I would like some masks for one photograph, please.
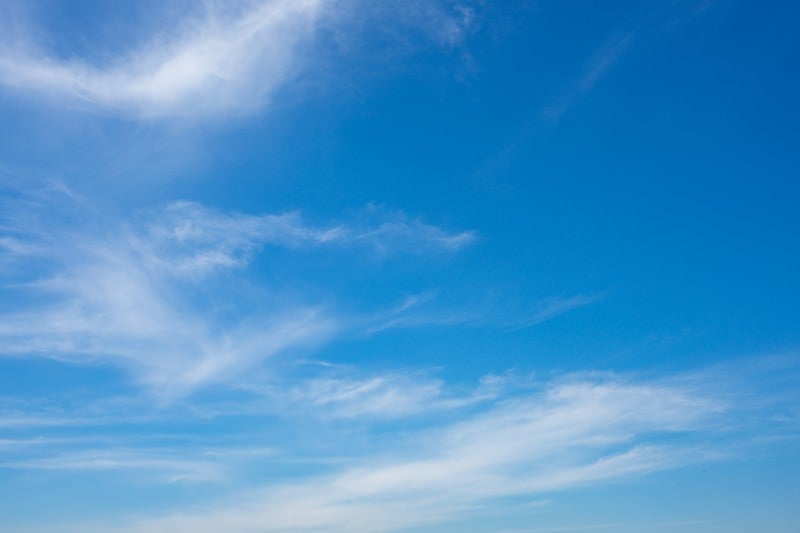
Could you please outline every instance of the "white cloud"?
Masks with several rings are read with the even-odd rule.
[[[693,436],[706,435],[705,423],[723,415],[725,405],[690,390],[664,384],[623,382],[617,379],[584,380],[553,384],[539,394],[501,402],[474,418],[416,435],[383,451],[366,457],[335,474],[281,483],[243,493],[228,502],[198,510],[184,510],[173,515],[142,520],[138,525],[117,530],[154,532],[188,530],[200,532],[233,531],[396,531],[416,525],[462,518],[488,500],[503,497],[547,493],[615,479],[621,479],[718,457],[694,443]],[[671,434],[670,445],[658,444],[658,435]]]
[[[172,203],[148,228],[147,233],[134,243],[152,263],[189,274],[201,274],[220,268],[240,266],[246,263],[250,254],[261,246],[270,245],[292,248],[331,246],[362,247],[382,255],[457,251],[476,240],[473,232],[451,232],[409,217],[402,212],[391,212],[370,206],[359,220],[322,227],[306,224],[298,212],[264,215],[225,214],[192,202]]]
[[[6,43],[0,54],[0,83],[19,90],[42,93],[55,98],[75,101],[124,113],[148,117],[209,115],[224,112],[246,111],[263,105],[277,89],[297,72],[301,63],[298,59],[302,45],[313,37],[324,3],[320,0],[269,0],[228,5],[228,9],[208,9],[203,17],[192,18],[178,25],[173,34],[151,39],[149,43],[106,66],[97,66],[78,60],[59,59],[31,46],[23,47],[18,43]],[[244,5],[244,9],[230,9]]]
[[[534,309],[523,318],[509,321],[509,326],[513,328],[522,328],[536,325],[568,312],[596,303],[602,299],[603,295],[596,294],[594,295],[579,295],[551,297],[540,301]]]
[[[378,29],[413,50],[433,45],[448,50],[460,47],[476,24],[476,8],[460,3],[452,4],[414,0],[392,4],[353,0],[342,2],[323,0],[234,0],[226,3],[212,0],[185,10],[183,19],[157,23],[159,29],[139,28],[133,33],[147,36],[129,45],[128,50],[108,59],[113,47],[102,40],[93,44],[105,62],[74,55],[74,50],[48,50],[42,43],[58,40],[52,36],[39,37],[40,30],[20,30],[7,21],[1,27],[7,37],[0,40],[0,85],[27,96],[34,95],[74,107],[83,107],[131,117],[155,119],[180,117],[187,118],[234,115],[256,111],[271,101],[279,90],[296,81],[330,51],[321,49],[315,41],[321,33],[336,42],[328,48],[353,51],[351,42]],[[409,40],[404,34],[408,29],[418,33],[417,39]],[[382,57],[381,63],[396,61],[394,57]],[[326,67],[330,71],[340,70],[340,65]]]
[[[224,470],[219,464],[207,459],[188,459],[178,454],[159,454],[151,452],[144,453],[133,450],[90,450],[70,454],[0,463],[0,467],[8,469],[40,470],[91,471],[107,471],[130,470],[143,475],[154,475],[168,482],[185,482],[218,481],[224,477]]]
[[[519,305],[515,296],[509,296],[499,299],[494,294],[492,299],[481,301],[478,305],[474,302],[459,306],[451,304],[444,308],[435,305],[435,291],[409,296],[398,306],[382,314],[371,317],[371,323],[366,332],[370,334],[377,333],[387,329],[420,327],[421,326],[450,326],[459,325],[486,326],[513,329],[521,329],[537,325],[569,312],[594,304],[603,299],[604,294],[557,296],[540,299],[532,304]]]
[[[6,355],[35,355],[82,363],[109,363],[127,368],[146,386],[163,396],[182,395],[200,385],[228,380],[237,373],[289,348],[322,341],[336,329],[336,323],[319,308],[290,306],[238,322],[226,330],[220,331],[219,319],[205,310],[191,308],[184,296],[163,278],[143,268],[137,257],[122,250],[101,248],[85,262],[70,265],[55,277],[37,286],[47,298],[46,303],[35,305],[30,309],[4,313],[0,325],[0,346]]]
[[[287,442],[274,432],[264,433],[264,412],[238,413],[236,417],[249,416],[249,432],[230,436],[226,446],[209,447],[202,443],[209,435],[157,436],[151,430],[134,433],[154,447],[120,448],[118,435],[111,438],[111,447],[99,448],[97,438],[91,448],[59,452],[58,441],[41,441],[46,451],[25,449],[26,456],[3,461],[5,468],[103,472],[156,483],[225,481],[241,488],[226,492],[224,499],[176,508],[164,515],[115,518],[114,523],[70,525],[61,523],[61,531],[108,531],[157,533],[163,531],[327,531],[398,531],[437,523],[467,520],[493,506],[493,513],[515,503],[544,497],[557,500],[560,491],[627,480],[659,471],[751,454],[754,447],[763,446],[765,435],[793,435],[796,423],[787,428],[784,422],[763,423],[797,402],[775,390],[774,373],[780,369],[782,388],[794,385],[797,358],[759,371],[742,364],[654,380],[609,374],[576,374],[538,383],[535,389],[497,391],[497,377],[486,377],[481,389],[494,394],[468,411],[454,411],[421,424],[379,426],[355,431],[349,419],[337,433],[327,424],[313,424],[310,443],[296,443],[284,452],[256,444],[272,437]],[[414,385],[411,375],[398,374],[355,380],[338,379],[315,388],[306,400],[318,398],[321,407],[372,402],[372,392]],[[237,473],[254,468],[282,469],[302,462],[303,470],[246,485],[237,484]],[[423,400],[433,406],[442,393],[422,393]],[[205,416],[214,411],[214,401],[199,406]],[[290,431],[296,431],[296,413],[290,413]],[[418,381],[420,390],[436,380]],[[371,411],[351,415],[371,419]],[[247,442],[252,448],[238,448],[236,443]]]
[[[32,279],[17,287],[15,308],[0,315],[0,349],[4,355],[49,357],[73,362],[110,364],[127,369],[144,385],[163,397],[181,396],[203,385],[228,382],[265,360],[291,350],[318,345],[350,325],[323,306],[297,301],[296,297],[281,298],[264,287],[249,285],[246,295],[233,279],[209,280],[217,271],[246,266],[251,254],[266,245],[289,248],[331,246],[355,248],[385,254],[454,251],[472,240],[472,233],[451,233],[398,213],[369,212],[368,220],[319,228],[304,223],[299,214],[259,215],[226,214],[189,202],[177,202],[154,216],[126,224],[112,223],[100,229],[95,222],[78,230],[71,226],[55,230],[53,223],[38,225],[30,212],[7,222],[5,230],[17,245],[0,251],[7,261],[35,265]]]
[[[31,447],[42,446],[54,443],[61,442],[61,441],[54,439],[47,439],[40,437],[35,438],[19,439],[0,439],[0,451],[4,452],[9,450],[13,451],[19,449],[30,449]],[[1,424],[0,427],[4,427]]]
[[[484,377],[475,389],[461,394],[448,390],[444,381],[417,374],[407,374],[397,372],[360,378],[333,376],[314,378],[292,387],[289,396],[293,404],[300,406],[309,406],[321,414],[342,418],[366,417],[372,419],[392,419],[421,414],[430,414],[445,410],[460,408],[495,399],[502,390],[504,377],[490,375]]]
[[[416,413],[428,407],[440,397],[443,382],[437,380],[411,379],[392,376],[375,376],[361,380],[355,380],[331,378],[314,379],[300,387],[296,387],[293,392],[294,399],[309,403],[318,408],[329,409],[337,416],[351,417],[368,415],[391,418]]]
[[[113,472],[128,471],[156,482],[216,482],[226,480],[234,469],[246,462],[265,458],[275,454],[272,448],[255,448],[227,447],[222,449],[169,448],[137,448],[107,447],[105,448],[79,448],[69,451],[53,452],[53,448],[31,453],[29,457],[17,458],[0,463],[0,468],[22,470],[45,470]],[[44,445],[50,445],[54,448],[64,440],[29,439],[26,443]]]

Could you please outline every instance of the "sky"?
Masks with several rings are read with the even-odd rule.
[[[800,6],[793,2],[715,1],[254,0],[208,1],[7,0],[0,7],[0,529],[8,533],[325,532],[493,533],[580,532],[793,533],[800,522],[800,225],[800,106]]]

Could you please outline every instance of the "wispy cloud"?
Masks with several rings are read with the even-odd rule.
[[[370,415],[385,418],[391,418],[416,413],[431,406],[441,396],[443,383],[439,380],[423,379],[410,379],[404,376],[375,376],[370,378],[360,379],[325,378],[315,379],[293,389],[292,397],[295,402],[309,403],[315,407],[329,410],[334,416],[351,417]]]
[[[516,319],[509,322],[510,328],[521,328],[533,326],[574,310],[596,303],[604,298],[603,294],[557,296],[541,300],[529,313],[523,314],[522,318]]]
[[[602,47],[594,53],[593,57],[589,60],[579,78],[552,103],[542,109],[541,116],[546,120],[557,122],[567,110],[591,91],[600,80],[617,62],[633,41],[638,31],[638,27],[612,38]]]
[[[191,311],[172,300],[180,296],[139,270],[134,264],[115,257],[113,261],[75,269],[50,282],[42,289],[52,300],[42,308],[6,313],[0,331],[1,346],[6,355],[36,355],[80,363],[109,363],[129,369],[144,385],[165,396],[183,394],[202,384],[224,381],[261,361],[298,345],[320,342],[336,329],[335,320],[316,308],[291,307],[242,322],[221,333],[217,333],[214,317]]]
[[[250,462],[268,457],[276,453],[270,448],[245,448],[230,446],[223,449],[198,449],[193,447],[151,448],[112,447],[83,449],[79,447],[70,451],[58,451],[54,453],[55,445],[50,448],[32,453],[27,457],[1,461],[0,468],[19,470],[53,470],[79,472],[105,472],[128,471],[156,482],[213,482],[224,481],[234,469],[244,462]],[[43,445],[58,444],[58,441],[42,441]],[[32,444],[39,444],[34,440],[30,440]]]
[[[414,373],[396,371],[362,377],[356,377],[328,371],[323,375],[303,381],[281,392],[294,407],[320,415],[341,418],[365,418],[373,420],[388,420],[417,415],[429,415],[462,408],[497,399],[508,387],[509,376],[489,374],[481,378],[477,386],[468,390],[451,390],[443,379],[434,378],[420,372]]]
[[[514,298],[507,298],[501,301],[496,299],[460,306],[450,305],[445,309],[435,306],[436,294],[431,292],[407,297],[399,306],[370,318],[371,323],[366,331],[370,334],[393,328],[406,328],[424,326],[488,326],[515,330],[535,326],[559,316],[604,300],[605,294],[582,294],[553,296],[540,299],[531,304],[519,305]]]
[[[587,95],[618,62],[640,36],[644,37],[648,31],[659,34],[685,24],[701,15],[711,7],[713,0],[691,0],[687,2],[672,2],[641,13],[638,18],[626,29],[620,30],[595,51],[584,66],[577,80],[565,89],[560,96],[541,110],[540,116],[546,120],[556,122],[573,106]]]
[[[4,43],[0,56],[0,79],[2,84],[18,90],[38,92],[54,98],[79,102],[123,113],[149,117],[184,115],[192,116],[249,110],[263,105],[277,89],[299,70],[298,51],[313,35],[324,5],[321,0],[270,0],[229,5],[227,10],[219,6],[207,9],[203,15],[184,20],[172,34],[151,39],[149,44],[131,52],[106,66],[93,65],[81,60],[60,59],[37,48],[34,44]]]
[[[151,483],[176,482],[191,483],[234,482],[244,470],[303,462],[303,473],[244,485],[221,500],[198,507],[182,507],[169,514],[129,519],[126,524],[62,525],[62,531],[98,531],[151,532],[185,530],[200,531],[398,531],[417,526],[465,520],[491,503],[506,498],[558,498],[558,493],[580,487],[627,481],[655,472],[748,455],[763,444],[762,436],[791,434],[796,425],[772,420],[777,413],[796,407],[796,396],[785,398],[778,392],[796,384],[797,358],[755,371],[747,362],[654,379],[609,373],[573,374],[527,384],[525,388],[505,388],[489,375],[472,396],[485,395],[469,410],[451,410],[446,418],[435,416],[426,423],[398,427],[383,424],[355,432],[350,416],[374,423],[376,413],[369,408],[375,404],[399,415],[416,410],[415,397],[429,415],[437,412],[437,402],[451,398],[442,382],[396,373],[362,379],[320,378],[293,398],[291,387],[283,389],[290,401],[307,405],[304,417],[315,410],[345,418],[344,431],[331,433],[326,424],[313,424],[314,443],[282,451],[267,445],[268,434],[252,429],[264,423],[264,412],[236,413],[247,418],[249,431],[220,446],[203,445],[203,437],[190,432],[178,440],[155,436],[151,430],[143,442],[121,445],[118,435],[101,448],[98,440],[63,444],[52,438],[20,440],[37,446],[8,445],[13,457],[1,460],[3,468],[105,473]],[[780,369],[783,381],[775,394],[775,373]],[[214,403],[203,403],[203,410],[214,412]],[[409,403],[399,397],[408,386]]]
[[[134,118],[190,118],[237,115],[262,109],[282,89],[313,67],[318,56],[326,54],[314,46],[319,34],[336,35],[337,48],[349,48],[342,43],[354,40],[354,32],[368,32],[377,27],[395,35],[403,25],[422,33],[426,46],[454,49],[463,44],[476,21],[476,9],[466,3],[410,1],[391,6],[356,0],[333,2],[322,0],[239,0],[220,2],[213,0],[185,10],[183,18],[158,25],[159,29],[141,28],[135,33],[147,35],[115,56],[102,62],[47,49],[42,43],[55,39],[34,38],[39,32],[11,28],[10,21],[3,24],[7,37],[0,40],[0,85],[24,95],[43,97],[51,101]],[[98,42],[94,46],[102,50],[108,43]],[[361,20],[360,24],[347,23],[347,18]],[[108,50],[99,56],[107,57],[112,53]]]
[[[500,402],[474,418],[412,436],[412,440],[361,459],[338,473],[254,489],[209,509],[144,520],[137,525],[120,531],[299,531],[396,531],[416,525],[462,518],[489,499],[506,496],[548,493],[714,459],[720,456],[697,443],[697,436],[708,436],[709,422],[723,415],[728,405],[695,391],[658,383],[635,383],[609,378],[552,383],[540,393]],[[673,434],[669,444],[660,444],[655,434]]]
[[[407,254],[457,251],[476,240],[474,232],[451,232],[410,217],[400,211],[392,212],[369,205],[360,220],[319,227],[307,224],[298,212],[268,215],[225,214],[191,202],[177,202],[168,206],[147,229],[147,233],[139,244],[142,248],[153,247],[145,253],[163,266],[191,274],[199,274],[221,267],[242,266],[255,249],[265,245],[299,248],[326,246],[362,247],[382,255]]]
[[[324,305],[278,298],[266,291],[259,300],[249,289],[247,296],[226,278],[212,283],[213,274],[246,266],[251,255],[266,245],[290,248],[337,246],[384,255],[454,252],[474,240],[471,232],[452,233],[399,213],[370,210],[367,219],[319,228],[305,223],[298,213],[271,215],[226,214],[189,202],[178,202],[150,216],[100,229],[94,226],[56,230],[44,224],[36,226],[34,216],[16,214],[17,219],[7,221],[6,234],[18,244],[0,251],[9,263],[36,265],[31,278],[13,288],[18,304],[0,319],[0,347],[5,355],[49,357],[73,362],[110,364],[130,370],[142,384],[164,396],[183,395],[202,385],[225,382],[265,360],[288,351],[321,343],[350,325]],[[217,308],[193,305],[194,297],[216,302]]]
[[[110,471],[129,470],[144,475],[153,475],[168,482],[181,482],[218,481],[224,476],[224,469],[213,461],[187,459],[178,454],[161,455],[150,452],[144,453],[128,450],[94,450],[49,457],[0,463],[0,468],[30,470],[54,470],[90,472],[95,471]]]

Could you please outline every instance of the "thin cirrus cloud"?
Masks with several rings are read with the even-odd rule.
[[[27,455],[2,462],[0,468],[21,471],[34,471],[38,470],[84,472],[128,472],[142,476],[143,480],[157,483],[163,481],[170,483],[217,483],[229,480],[235,470],[247,462],[271,456],[276,452],[270,448],[263,448],[228,446],[223,449],[186,447],[121,447],[85,448],[68,442],[59,446],[59,441],[45,442],[41,443],[45,449],[32,452],[28,450]]]
[[[199,531],[396,531],[421,525],[462,519],[488,501],[503,497],[547,494],[580,486],[641,475],[721,457],[697,443],[714,435],[712,420],[718,423],[730,405],[698,391],[673,384],[636,382],[609,377],[552,382],[539,393],[496,401],[481,413],[453,423],[407,436],[406,443],[363,457],[333,473],[252,488],[227,501],[196,511],[143,519],[136,525],[111,530],[152,532],[186,530]],[[659,443],[659,435],[670,435],[669,444]]]
[[[443,383],[438,380],[411,379],[404,376],[396,376],[386,375],[353,380],[333,378],[314,379],[294,388],[292,392],[292,401],[311,405],[317,409],[327,410],[335,416],[350,418],[371,415],[383,418],[392,418],[412,414],[429,408],[441,396]]]
[[[711,7],[713,0],[707,0],[689,2],[682,4],[678,2],[665,6],[659,5],[653,10],[646,12],[635,21],[632,26],[617,33],[593,53],[584,67],[577,80],[566,88],[559,97],[541,110],[540,117],[555,123],[577,103],[588,95],[618,62],[629,49],[645,28],[653,28],[653,33],[658,34],[684,24],[701,15]]]
[[[795,425],[783,422],[775,416],[793,407],[779,391],[765,393],[771,371],[796,378],[797,363],[782,363],[748,374],[747,387],[729,387],[741,380],[748,363],[653,379],[617,374],[574,374],[528,384],[527,389],[499,391],[489,383],[493,396],[469,411],[454,411],[446,422],[437,416],[431,423],[385,434],[386,428],[353,434],[350,417],[336,439],[318,434],[332,429],[314,426],[320,441],[286,451],[270,447],[269,435],[257,430],[264,422],[263,412],[247,414],[250,448],[205,446],[201,435],[190,440],[157,438],[155,447],[142,442],[136,447],[100,447],[103,428],[97,442],[63,444],[57,439],[44,440],[36,447],[17,447],[16,456],[0,465],[6,469],[82,472],[131,477],[142,483],[177,483],[230,484],[245,470],[278,468],[295,462],[305,465],[301,475],[246,482],[222,499],[157,515],[131,517],[122,527],[117,523],[60,524],[60,531],[164,532],[169,531],[397,531],[465,520],[494,501],[502,512],[519,512],[533,498],[558,498],[559,492],[590,485],[621,481],[699,463],[729,459],[752,452],[764,439],[793,433]],[[316,385],[312,395],[321,400],[308,408],[326,410],[329,403],[373,402],[369,390],[404,386],[405,378],[388,375],[355,382]],[[346,415],[369,421],[373,414],[367,409]],[[205,413],[214,412],[214,402],[201,404]],[[438,408],[433,401],[422,411],[433,414]]]
[[[170,30],[157,32],[112,60],[100,63],[84,58],[63,58],[45,49],[31,36],[37,32],[13,31],[5,24],[9,37],[0,41],[0,85],[26,95],[38,95],[53,101],[129,117],[150,119],[189,118],[238,115],[259,110],[271,101],[277,92],[314,66],[319,57],[330,53],[315,47],[315,39],[323,32],[335,36],[327,48],[353,49],[354,34],[375,27],[390,27],[404,25],[421,30],[426,44],[451,49],[461,45],[475,24],[476,10],[468,5],[412,0],[394,5],[351,0],[346,2],[319,0],[237,0],[232,2],[205,1],[203,10],[188,10],[183,20],[163,25]],[[393,46],[406,47],[410,44],[400,38]],[[95,47],[103,50],[106,43],[98,42]]]
[[[514,321],[509,321],[509,327],[513,329],[522,328],[533,326],[574,310],[599,302],[604,298],[604,294],[592,294],[588,295],[557,296],[545,299],[539,302],[537,306],[531,311],[523,315],[522,318]]]
[[[163,456],[151,453],[145,454],[129,450],[94,450],[73,454],[1,463],[0,468],[16,470],[38,470],[94,472],[111,471],[135,471],[141,473],[153,473],[157,479],[163,479],[168,482],[201,482],[220,481],[224,476],[224,470],[212,460],[188,459],[178,456]]]
[[[347,318],[323,305],[265,295],[259,303],[228,278],[214,275],[244,268],[252,255],[265,246],[296,248],[345,247],[385,256],[406,253],[453,253],[474,240],[471,232],[452,233],[399,213],[378,212],[372,207],[367,221],[321,226],[306,224],[298,213],[271,215],[226,214],[189,202],[179,202],[132,223],[112,225],[114,229],[98,232],[96,228],[54,230],[44,225],[36,227],[34,216],[15,214],[17,219],[4,221],[7,238],[15,244],[0,251],[4,268],[22,270],[29,264],[36,275],[9,288],[19,304],[0,319],[0,347],[5,355],[48,357],[71,362],[109,364],[126,369],[143,385],[164,397],[177,397],[212,383],[224,383],[276,355],[317,345],[352,326]],[[203,297],[204,306],[193,305],[197,297]]]
[[[517,384],[511,377],[489,374],[482,377],[477,386],[470,390],[452,390],[443,379],[434,378],[421,373],[400,372],[396,371],[362,377],[345,375],[329,370],[325,374],[304,380],[298,384],[277,389],[251,389],[270,398],[273,402],[290,412],[299,408],[305,413],[312,413],[323,417],[347,419],[392,420],[419,415],[427,415],[477,405],[497,399],[502,394]],[[290,404],[283,407],[281,402]]]
[[[263,245],[273,245],[296,249],[324,246],[340,246],[366,249],[383,255],[414,254],[429,252],[455,252],[475,241],[476,235],[473,231],[451,232],[410,217],[402,212],[392,212],[370,205],[365,211],[365,220],[317,227],[305,223],[298,211],[274,215],[249,215],[220,213],[196,203],[183,201],[170,204],[148,228],[145,246],[153,245],[154,251],[147,253],[164,266],[189,274],[200,274],[219,267],[230,267],[243,264],[254,250]]]
[[[541,116],[549,121],[556,122],[577,102],[588,94],[608,71],[618,62],[620,58],[630,46],[638,30],[638,28],[611,39],[602,47],[596,51],[584,69],[579,79],[565,90],[556,100],[544,108],[541,112]]]
[[[0,54],[0,83],[15,89],[129,114],[147,117],[190,116],[250,110],[262,106],[278,88],[298,71],[300,48],[312,38],[325,4],[320,0],[271,0],[245,4],[245,9],[209,9],[205,16],[183,21],[172,36],[162,36],[106,66],[93,65],[81,60],[56,59],[32,45],[22,46],[18,43],[5,43]]]

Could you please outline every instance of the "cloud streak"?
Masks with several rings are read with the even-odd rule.
[[[609,40],[603,47],[596,51],[585,67],[579,79],[572,85],[554,102],[544,108],[541,112],[541,116],[549,121],[556,122],[578,101],[586,96],[596,85],[600,80],[619,60],[624,53],[630,46],[638,32],[638,26],[632,30]]]
[[[539,393],[501,401],[470,419],[415,435],[400,448],[366,456],[338,473],[251,490],[215,507],[144,520],[135,526],[118,531],[286,531],[396,531],[415,526],[463,518],[486,501],[502,497],[549,493],[589,484],[627,478],[720,457],[696,443],[697,435],[708,435],[709,422],[723,415],[728,405],[679,386],[605,378],[551,383]],[[656,434],[672,434],[669,445],[659,443]]]
[[[279,469],[302,463],[302,473],[248,482],[219,499],[157,515],[129,517],[125,523],[61,524],[61,531],[116,531],[129,533],[191,530],[201,532],[371,531],[389,532],[467,520],[491,503],[502,506],[533,498],[558,498],[558,493],[581,487],[623,482],[657,472],[712,461],[729,460],[760,446],[765,436],[791,435],[797,424],[775,419],[777,414],[796,407],[796,397],[783,397],[775,388],[775,372],[780,372],[781,388],[790,388],[796,380],[796,358],[755,371],[746,363],[654,379],[609,373],[575,374],[529,383],[523,389],[501,388],[490,378],[476,390],[486,393],[468,409],[410,426],[374,425],[362,432],[354,430],[354,421],[374,422],[373,404],[391,410],[380,396],[408,394],[408,401],[421,400],[423,414],[440,413],[437,402],[448,398],[441,382],[394,374],[349,380],[342,378],[318,380],[290,401],[305,404],[304,418],[316,412],[345,418],[339,432],[326,423],[313,425],[313,442],[282,451],[269,445],[270,435],[254,429],[265,423],[263,413],[235,414],[246,417],[246,434],[231,435],[227,447],[203,445],[208,436],[190,433],[179,439],[149,435],[138,447],[119,447],[119,438],[110,439],[111,447],[99,448],[100,437],[85,448],[73,441],[64,452],[58,438],[35,439],[36,449],[9,441],[12,458],[1,461],[4,468],[80,472],[133,477],[140,483],[230,483],[248,469]],[[214,402],[201,404],[202,411],[213,416]],[[244,436],[249,447],[236,447]],[[287,413],[294,421],[299,412]]]
[[[101,229],[93,225],[80,229],[54,230],[46,224],[37,227],[35,215],[14,213],[5,225],[6,240],[15,244],[0,251],[5,268],[31,269],[30,278],[10,288],[18,297],[15,308],[0,314],[0,350],[4,355],[46,357],[82,364],[109,364],[128,370],[146,387],[164,397],[182,396],[204,385],[228,382],[267,359],[295,350],[313,347],[354,326],[349,319],[320,304],[300,301],[295,297],[281,297],[272,289],[222,275],[246,268],[251,256],[267,245],[287,249],[332,247],[379,255],[453,253],[474,240],[471,232],[452,233],[398,213],[369,210],[367,220],[318,227],[306,224],[298,213],[262,215],[227,214],[189,202],[177,202],[158,212],[122,224],[118,222]],[[194,305],[199,298],[206,304]]]
[[[0,54],[0,83],[15,90],[36,92],[56,99],[76,102],[120,113],[151,118],[175,116],[191,116],[248,111],[262,106],[280,86],[298,72],[301,46],[311,39],[323,10],[323,2],[319,0],[270,0],[245,4],[245,9],[208,9],[204,16],[184,21],[173,35],[162,36],[106,66],[97,66],[78,60],[57,59],[31,46],[22,47],[17,43],[5,43]]]
[[[0,468],[20,470],[44,470],[93,472],[129,470],[139,473],[148,473],[168,482],[197,482],[218,481],[223,478],[224,472],[220,465],[208,460],[194,460],[173,456],[162,456],[150,453],[144,454],[129,450],[94,450],[74,454],[7,462],[0,464]]]
[[[330,246],[368,249],[383,256],[432,252],[456,252],[476,240],[475,232],[451,232],[409,217],[401,212],[390,212],[371,206],[365,212],[367,220],[317,227],[305,223],[298,212],[268,215],[225,214],[192,202],[171,203],[148,227],[146,235],[137,243],[145,254],[164,267],[188,274],[202,274],[214,269],[244,265],[252,252],[265,245],[296,249]]]
[[[393,46],[410,46],[409,42],[396,36],[399,29],[414,30],[425,44],[449,50],[462,46],[476,22],[476,10],[467,3],[449,3],[413,1],[392,5],[375,4],[358,0],[331,2],[323,0],[237,0],[223,3],[214,0],[201,3],[201,9],[187,9],[182,20],[173,21],[160,31],[144,28],[137,30],[146,36],[123,52],[102,62],[79,57],[62,57],[57,50],[48,50],[40,42],[54,39],[33,38],[37,31],[21,31],[7,22],[4,28],[8,37],[0,42],[0,85],[19,94],[39,97],[61,105],[101,111],[130,118],[157,119],[228,117],[255,112],[269,104],[279,91],[299,78],[312,67],[319,56],[325,56],[330,51],[316,48],[319,35],[335,38],[328,48],[353,50],[354,34],[370,33],[378,27],[401,43]],[[108,43],[98,42],[94,47],[102,50]]]

